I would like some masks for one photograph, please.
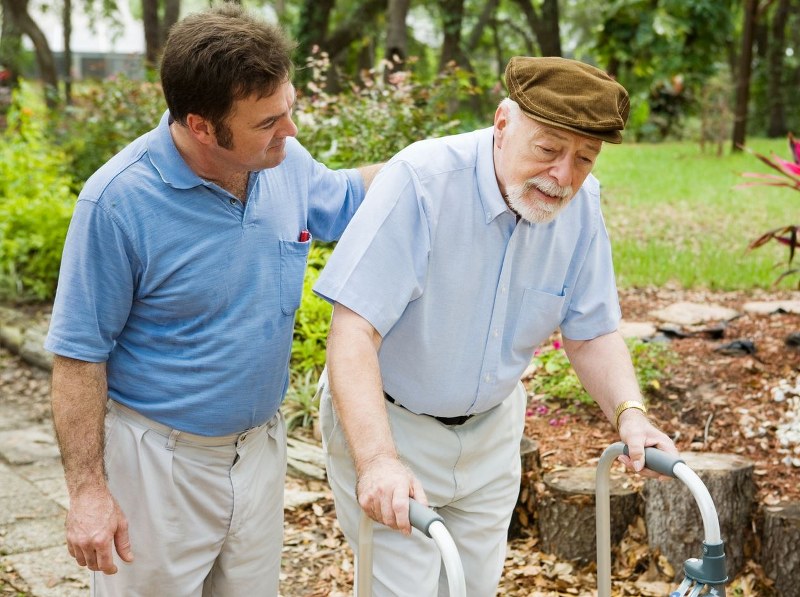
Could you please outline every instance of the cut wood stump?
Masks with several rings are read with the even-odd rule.
[[[534,523],[536,509],[535,500],[535,484],[541,479],[541,470],[539,444],[535,440],[523,435],[520,445],[521,467],[520,493],[511,520],[507,538],[512,539],[520,537],[524,529],[532,527]]]
[[[782,597],[793,597],[800,594],[800,502],[789,502],[773,506],[765,506],[763,510],[764,516],[760,560],[766,575],[775,582],[775,587]]]
[[[706,485],[716,508],[725,549],[728,577],[733,578],[741,570],[752,548],[751,519],[754,503],[753,462],[739,455],[684,452],[681,457]],[[676,571],[676,580],[683,577],[683,564],[689,558],[701,558],[704,535],[703,523],[697,503],[689,490],[682,481],[672,480],[665,482],[655,479],[646,479],[643,491],[645,499],[645,517],[649,547],[660,550]]]
[[[539,487],[541,491],[537,495],[537,507],[539,538],[539,545],[542,551],[555,555],[560,558],[585,563],[596,559],[595,485],[596,469],[591,467],[580,467],[545,474]],[[611,540],[616,545],[622,538],[627,528],[639,513],[640,501],[638,493],[634,487],[629,476],[623,473],[612,472],[610,478]]]

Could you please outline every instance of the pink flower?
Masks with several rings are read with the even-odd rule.
[[[775,157],[774,160],[778,164],[780,168],[788,174],[792,174],[800,177],[800,162],[796,157],[795,159],[796,163],[794,163]]]
[[[559,340],[555,340],[553,343],[553,348],[556,350],[562,348],[562,344]]]

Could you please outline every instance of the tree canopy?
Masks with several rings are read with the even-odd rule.
[[[631,92],[634,107],[630,125],[638,138],[653,140],[726,130],[728,135],[742,135],[745,130],[779,136],[800,128],[800,115],[790,104],[789,90],[800,85],[800,0],[248,0],[241,0],[254,9],[276,17],[297,41],[298,86],[309,81],[305,64],[312,54],[326,54],[333,64],[327,83],[335,91],[343,80],[357,80],[363,71],[380,71],[387,77],[392,71],[412,69],[417,77],[431,81],[439,74],[455,66],[468,74],[476,96],[452,105],[478,119],[485,117],[502,81],[503,66],[513,54],[574,57],[599,66],[618,78]],[[0,40],[0,67],[7,72],[5,79],[13,82],[20,72],[21,37],[29,37],[36,61],[36,71],[55,97],[60,80],[69,82],[65,72],[59,73],[45,35],[37,26],[29,0],[2,0],[2,36]],[[130,7],[144,24],[145,64],[155,73],[166,34],[179,15],[203,8],[204,4],[178,0],[144,0]],[[44,0],[36,10],[62,11],[65,31],[69,31],[69,11],[78,5],[103,19],[113,18],[117,0]],[[701,123],[687,131],[687,116]],[[707,120],[727,118],[725,127]],[[723,113],[706,107],[724,105]]]

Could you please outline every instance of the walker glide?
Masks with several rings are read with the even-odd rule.
[[[712,499],[704,483],[681,459],[655,448],[645,448],[645,466],[649,469],[664,475],[680,479],[688,488],[695,499],[700,510],[704,529],[703,551],[702,558],[689,558],[684,564],[685,578],[668,597],[724,596],[727,578],[724,549],[717,513]],[[611,597],[610,495],[610,470],[613,463],[620,454],[627,454],[627,447],[620,441],[608,447],[603,453],[598,464],[596,480],[597,568],[598,597]]]

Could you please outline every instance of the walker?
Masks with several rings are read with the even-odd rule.
[[[703,554],[701,559],[691,558],[684,562],[684,579],[668,597],[724,597],[727,578],[724,549],[717,513],[710,494],[700,478],[681,459],[655,448],[645,448],[645,464],[650,470],[679,479],[686,484],[699,506],[704,528]],[[627,446],[618,441],[604,451],[598,464],[596,479],[597,587],[599,597],[611,597],[610,485],[610,468],[619,455],[627,453]],[[448,580],[450,597],[467,597],[463,568],[455,543],[444,525],[442,516],[410,499],[409,517],[411,525],[435,541],[441,553]],[[362,510],[360,520],[356,564],[355,597],[371,597],[372,585],[372,521]]]
[[[441,553],[448,581],[449,593],[450,597],[466,597],[466,587],[463,567],[455,544],[444,524],[444,519],[431,509],[424,506],[412,499],[410,500],[409,517],[412,526],[434,540]],[[372,597],[372,561],[373,549],[372,536],[373,522],[362,510],[359,526],[358,544],[356,556],[355,573],[356,577],[355,586],[355,597]]]
[[[701,559],[691,558],[684,562],[684,579],[676,589],[670,593],[670,597],[725,596],[725,583],[727,578],[724,549],[717,513],[712,499],[704,483],[681,459],[655,448],[645,448],[645,467],[663,475],[677,478],[686,484],[695,499],[700,510],[704,529],[703,553]],[[598,597],[611,597],[610,489],[610,468],[619,455],[628,453],[628,448],[620,441],[608,447],[603,453],[598,464],[596,480],[597,573]]]

